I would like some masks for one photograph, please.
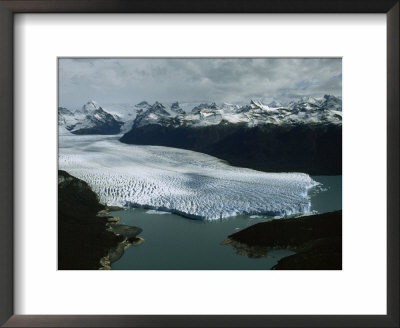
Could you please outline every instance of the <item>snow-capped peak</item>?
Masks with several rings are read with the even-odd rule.
[[[82,108],[82,111],[87,112],[89,112],[97,110],[101,108],[94,100],[90,100],[92,101],[88,101]]]
[[[266,110],[268,111],[270,109],[269,106],[268,106],[264,104],[259,100],[251,100],[250,105],[254,106],[262,110]]]
[[[161,103],[157,101],[153,104],[152,109],[156,110],[165,109],[165,106]]]
[[[282,103],[279,102],[275,100],[274,100],[268,104],[268,107],[273,108],[278,108],[283,107]]]
[[[94,101],[90,101],[83,105],[82,109],[71,112],[64,108],[59,108],[59,124],[64,126],[69,132],[77,134],[115,134],[120,132],[120,129],[123,124],[119,117],[106,111]]]
[[[143,101],[139,103],[134,106],[140,110],[146,110],[152,107],[151,106],[147,101]]]
[[[178,101],[177,101],[173,103],[172,103],[170,107],[171,111],[175,113],[184,115],[185,113],[184,111],[180,106]]]
[[[313,104],[317,103],[319,101],[315,98],[310,96],[305,96],[301,98],[300,101],[301,102],[305,102]]]
[[[192,113],[199,113],[201,110],[206,109],[218,109],[218,107],[215,102],[210,103],[212,104],[204,103],[202,103],[192,109]]]
[[[342,109],[342,98],[340,97],[336,97],[332,95],[324,95],[323,100],[321,103],[322,105],[325,109],[341,111]]]

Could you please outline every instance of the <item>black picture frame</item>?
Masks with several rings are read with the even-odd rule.
[[[399,0],[208,0],[196,1],[174,0],[51,0],[0,0],[0,150],[0,206],[2,213],[0,220],[0,257],[2,262],[0,266],[0,323],[6,327],[171,327],[336,327],[399,327],[399,138]],[[387,17],[387,247],[387,315],[293,315],[289,316],[275,315],[228,316],[224,315],[203,316],[173,315],[122,315],[117,316],[61,315],[14,315],[13,299],[13,216],[14,198],[13,177],[14,173],[13,150],[13,16],[17,13],[385,13]]]

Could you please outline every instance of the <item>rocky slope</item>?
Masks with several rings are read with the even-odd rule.
[[[141,228],[121,226],[108,223],[115,221],[109,216],[98,216],[98,211],[103,211],[107,208],[99,202],[97,196],[85,182],[70,175],[66,171],[59,170],[58,175],[58,269],[63,270],[81,270],[110,269],[110,262],[117,260],[122,254],[124,249],[136,240],[135,236],[141,232]]]
[[[239,254],[246,255],[250,257],[262,257],[267,256],[269,250],[276,249],[290,249],[296,251],[294,255],[281,259],[273,269],[290,270],[340,270],[342,267],[342,211],[327,213],[290,219],[280,219],[256,224],[229,236],[223,244],[235,247]]]
[[[192,150],[208,154],[227,161],[234,166],[246,167],[267,172],[303,172],[316,175],[330,175],[341,174],[342,154],[342,131],[341,126],[331,125],[318,125],[258,126],[250,128],[242,124],[228,124],[191,128],[186,127],[176,128],[154,124],[150,124],[139,128],[135,128],[121,138],[121,142],[131,144],[167,146]]]

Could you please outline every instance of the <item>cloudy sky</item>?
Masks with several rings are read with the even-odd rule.
[[[80,107],[89,100],[96,100],[99,104],[122,103],[137,103],[143,100],[150,102],[158,101],[163,102],[181,101],[186,102],[220,102],[247,103],[252,99],[257,99],[269,102],[274,99],[285,102],[300,96],[312,96],[319,97],[325,94],[332,94],[341,97],[342,81],[341,59],[320,58],[298,59],[287,58],[251,59],[244,58],[238,59],[136,59],[132,58],[104,59],[87,59],[59,59],[59,106],[70,108]]]

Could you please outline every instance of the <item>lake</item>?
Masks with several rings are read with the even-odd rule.
[[[254,224],[273,219],[267,216],[238,216],[211,221],[193,220],[174,214],[138,208],[114,212],[111,214],[121,218],[121,224],[136,226],[142,228],[143,232],[139,236],[146,240],[143,244],[130,246],[118,261],[112,264],[112,269],[117,270],[264,270],[272,267],[282,258],[295,253],[288,250],[277,250],[269,252],[268,257],[256,259],[237,254],[235,249],[228,245],[222,246],[221,244],[230,234]],[[312,189],[309,194],[311,201],[311,210],[320,213],[342,209],[342,176],[311,176],[314,180],[323,184]]]

